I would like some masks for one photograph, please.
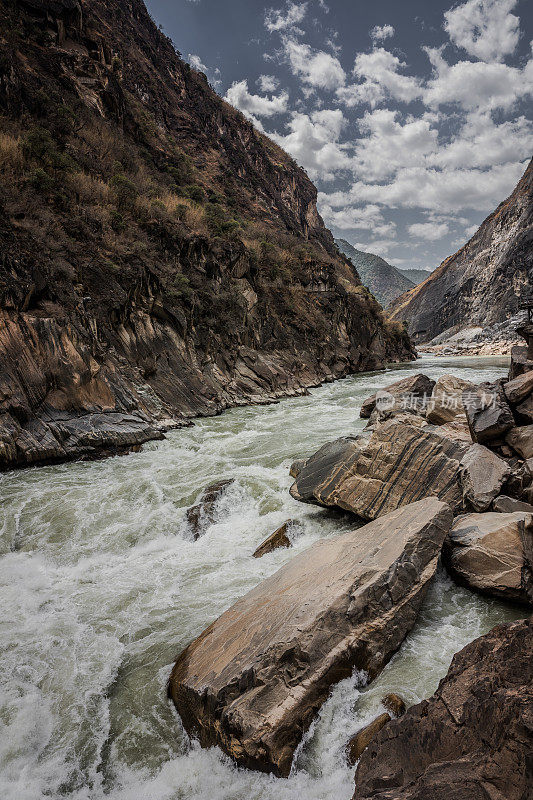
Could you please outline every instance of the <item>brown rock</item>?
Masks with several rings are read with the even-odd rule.
[[[381,730],[362,755],[356,772],[354,800],[490,800],[530,800],[532,786],[531,763],[533,718],[533,621],[524,620],[494,628],[491,632],[473,642],[454,656],[450,669],[433,696],[413,707],[400,720],[394,720]]]
[[[533,371],[528,371],[503,385],[504,392],[509,403],[514,406],[518,405],[530,395],[533,391]]]
[[[288,535],[288,531],[299,524],[293,520],[288,520],[266,539],[258,547],[253,554],[253,558],[258,558],[279,548],[288,548],[292,546],[292,543]]]
[[[377,734],[387,723],[391,721],[391,716],[387,713],[383,713],[366,726],[356,733],[350,740],[347,746],[347,758],[348,762],[352,767],[358,761],[364,751]]]
[[[428,498],[358,529],[317,543],[297,556],[239,600],[183,651],[172,670],[168,689],[187,731],[197,736],[202,746],[220,745],[239,765],[287,776],[290,770],[294,751],[334,683],[351,674],[354,667],[367,670],[371,678],[375,677],[395,652],[414,623],[425,592],[436,568],[442,543],[453,522],[451,508],[434,498]]]
[[[429,397],[435,384],[433,380],[422,374],[417,374],[400,380],[386,387],[365,400],[361,406],[360,415],[361,418],[369,418],[376,405],[378,395],[385,400],[384,394],[391,395],[390,404],[390,408],[395,403],[400,403],[402,398],[410,396],[418,398]]]
[[[499,386],[495,385],[480,386],[475,390],[464,390],[463,395],[463,403],[473,442],[488,443],[501,439],[515,424],[513,416],[504,395]]]
[[[463,442],[472,443],[472,439],[469,427],[467,422],[466,415],[458,415],[450,422],[436,427],[435,432],[441,436]]]
[[[511,348],[511,364],[509,374],[509,379],[510,381],[530,370],[533,370],[533,362],[528,361],[528,347],[526,346],[516,345]]]
[[[375,430],[365,447],[353,447],[344,453],[339,450],[338,457],[334,462],[323,463],[320,469],[316,469],[317,461],[309,460],[290,490],[292,496],[296,499],[321,505],[338,507],[351,512],[365,519],[374,519],[390,511],[429,496],[435,496],[447,503],[458,513],[464,509],[463,492],[460,476],[460,461],[469,449],[466,443],[450,440],[435,433],[391,419]]]
[[[292,463],[289,472],[290,476],[294,478],[298,477],[303,466],[305,466],[305,459],[299,459]]]
[[[226,479],[217,482],[207,487],[204,491],[198,503],[190,508],[186,511],[186,518],[192,530],[194,539],[198,539],[205,531],[206,527],[214,522],[217,503],[228,487],[234,483],[235,479]]]
[[[490,450],[482,445],[473,444],[468,450],[461,461],[461,479],[463,487],[463,496],[475,510],[481,512],[489,508],[494,498],[498,495],[505,480],[510,474],[511,470],[507,463]]]
[[[364,447],[368,440],[362,437],[348,437],[335,440],[322,446],[318,451],[305,461],[299,460],[292,465],[291,470],[295,472],[295,464],[297,464],[297,480],[290,490],[293,497],[303,502],[316,503],[316,494],[324,482],[336,477],[339,481],[349,468],[352,462]]]
[[[426,415],[428,422],[438,425],[446,424],[458,417],[466,421],[462,400],[462,394],[464,390],[471,390],[475,387],[470,382],[463,380],[452,375],[445,375],[440,377],[433,388],[431,398]]]
[[[385,708],[392,714],[396,717],[402,716],[406,710],[406,705],[403,699],[398,695],[394,693],[389,693],[382,699],[382,703]]]
[[[500,513],[507,513],[520,512],[533,513],[533,505],[504,495],[501,495],[493,501],[492,506],[493,510]]]
[[[515,451],[526,460],[533,458],[533,425],[528,425],[514,428],[508,433],[505,440],[513,449]]]
[[[482,514],[469,514],[458,517],[446,539],[443,551],[443,560],[452,577],[462,584],[486,594],[533,606],[533,516],[523,512],[506,513],[490,512]]]
[[[520,420],[529,423],[533,423],[533,394],[531,394],[521,403],[516,407],[516,411]]]

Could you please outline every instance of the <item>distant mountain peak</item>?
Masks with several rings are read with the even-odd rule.
[[[357,270],[362,282],[372,293],[383,307],[387,306],[403,293],[414,287],[415,283],[409,277],[378,255],[358,250],[345,239],[336,239],[335,242],[340,251],[350,259]]]

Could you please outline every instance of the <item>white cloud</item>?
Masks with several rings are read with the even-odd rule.
[[[373,107],[389,96],[400,101],[409,102],[421,96],[422,90],[418,78],[403,75],[398,71],[406,66],[398,57],[383,48],[375,48],[371,53],[360,53],[356,56],[353,71],[353,75],[361,81],[337,90],[337,98],[348,107],[367,103]]]
[[[325,13],[329,13],[329,7],[326,3],[325,0],[318,0],[318,3],[320,7]]]
[[[448,144],[440,148],[431,159],[432,164],[444,169],[455,168],[480,168],[526,159],[533,151],[533,128],[530,121],[523,116],[495,124],[489,112],[472,112],[467,115],[463,124]]]
[[[204,73],[208,71],[208,67],[203,63],[198,55],[189,53],[188,58],[189,62],[193,68]]]
[[[318,88],[331,90],[336,89],[345,83],[345,73],[338,59],[334,56],[324,51],[314,51],[309,45],[301,43],[290,37],[284,37],[283,47],[293,75],[301,78],[303,84],[314,89]]]
[[[302,22],[306,14],[308,2],[288,2],[285,9],[270,9],[265,12],[265,26],[270,33],[290,30],[295,28],[298,24]]]
[[[429,156],[437,151],[438,131],[432,127],[431,119],[408,117],[404,124],[399,119],[399,112],[382,109],[367,112],[359,122],[360,131],[367,135],[358,140],[355,150],[354,167],[357,174],[367,180],[382,180],[394,173],[400,168],[419,165]]]
[[[257,83],[261,91],[266,92],[274,92],[279,85],[279,80],[273,76],[264,74],[259,76]]]
[[[479,228],[479,226],[475,224],[465,228],[464,232],[466,237],[469,239],[476,233]]]
[[[455,104],[467,110],[491,110],[500,109],[509,110],[519,98],[530,96],[533,92],[533,60],[528,61],[522,70],[500,63],[486,63],[482,61],[461,61],[451,66],[443,58],[441,49],[424,48],[434,67],[433,77],[427,82],[423,95],[425,103],[432,108],[447,104]]]
[[[416,223],[408,226],[408,230],[411,236],[429,241],[441,238],[449,232],[449,226],[445,223],[425,222],[427,223]]]
[[[298,163],[305,169],[313,180],[320,178],[324,180],[331,180],[339,170],[348,168],[351,162],[346,146],[339,144],[339,138],[343,127],[345,123],[345,119],[340,109],[314,111],[311,115],[296,112],[292,114],[292,120],[288,123],[289,133],[285,135],[277,134],[271,135],[274,140],[295,158]]]
[[[516,6],[517,0],[470,0],[444,13],[445,20],[444,27],[452,42],[472,56],[487,61],[499,61],[505,56],[514,52],[518,43],[520,34],[519,25],[519,18],[509,12]]]
[[[396,225],[393,221],[386,222],[378,205],[368,204],[364,206],[345,205],[337,210],[334,209],[335,202],[330,203],[328,194],[320,193],[318,197],[320,212],[327,224],[342,230],[365,230],[371,232],[373,236],[380,237],[394,236],[396,231]]]
[[[238,82],[234,82],[227,92],[224,99],[236,108],[237,108],[254,121],[256,116],[263,117],[271,117],[277,114],[286,113],[288,104],[288,95],[285,91],[276,96],[266,97],[249,93],[248,86],[246,79]]]
[[[370,32],[370,37],[375,41],[383,41],[388,38],[393,37],[395,33],[395,28],[391,25],[387,24],[382,26],[375,26]]]

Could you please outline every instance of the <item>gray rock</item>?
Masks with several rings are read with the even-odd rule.
[[[443,560],[452,577],[462,584],[483,593],[510,601],[533,605],[533,516],[523,512],[505,513],[489,512],[482,514],[469,514],[458,517],[446,539],[443,551]]]
[[[438,379],[433,389],[429,406],[426,415],[428,422],[438,425],[449,423],[459,417],[466,422],[462,399],[462,393],[466,390],[474,390],[474,384],[451,375],[444,375]]]
[[[362,437],[344,437],[323,445],[319,450],[304,462],[300,459],[292,465],[291,472],[297,471],[297,480],[290,490],[292,496],[301,502],[316,503],[316,495],[324,484],[330,482],[335,476],[339,481],[349,468],[352,462],[365,446],[367,439]]]
[[[400,380],[388,386],[366,399],[361,406],[360,415],[361,418],[369,418],[376,405],[378,397],[383,398],[386,393],[391,396],[391,403],[402,405],[402,398],[408,397],[421,398],[431,395],[435,382],[424,374],[417,374]]]
[[[482,445],[474,444],[469,449],[461,461],[461,479],[463,487],[463,496],[477,512],[486,511],[499,493],[506,478],[510,475],[511,471],[507,463],[490,450]]]
[[[501,495],[493,500],[492,507],[495,512],[505,513],[522,512],[533,513],[533,505],[505,495]]]
[[[533,457],[533,425],[529,425],[513,428],[507,435],[505,441],[523,458],[527,460]]]
[[[475,390],[464,390],[463,395],[463,402],[469,427],[473,441],[481,444],[493,442],[504,438],[506,433],[515,425],[514,419],[501,388],[497,385],[487,385],[479,387]]]
[[[533,371],[529,371],[502,385],[504,392],[509,403],[514,406],[518,405],[530,395],[533,391]]]
[[[433,497],[392,513],[357,530],[319,541],[298,555],[240,599],[182,652],[173,669],[169,682],[169,692],[188,732],[197,736],[203,747],[218,745],[240,765],[284,776],[289,774],[294,752],[334,683],[350,675],[354,667],[366,670],[373,679],[393,655],[414,623],[428,585],[435,572],[442,544],[453,520],[451,508]]]

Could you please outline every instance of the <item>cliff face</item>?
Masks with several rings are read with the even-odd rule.
[[[158,435],[156,428],[197,415],[214,414],[232,405],[297,393],[323,380],[413,356],[410,342],[400,327],[386,322],[351,265],[340,256],[316,209],[316,189],[291,159],[213,92],[204,77],[184,63],[138,0],[7,0],[0,8],[0,466],[5,467],[83,456],[134,445]]]
[[[383,307],[387,306],[403,293],[414,286],[414,282],[393,266],[377,255],[357,250],[350,243],[343,239],[336,239],[335,242],[342,254],[346,255],[355,267],[364,285],[369,288],[372,293]]]
[[[409,330],[416,342],[427,342],[447,330],[453,333],[466,326],[484,326],[503,322],[517,312],[521,297],[530,293],[533,277],[533,159],[514,191],[483,223],[468,243],[455,254],[444,261],[425,281],[393,302],[388,311],[393,320],[408,322]]]

